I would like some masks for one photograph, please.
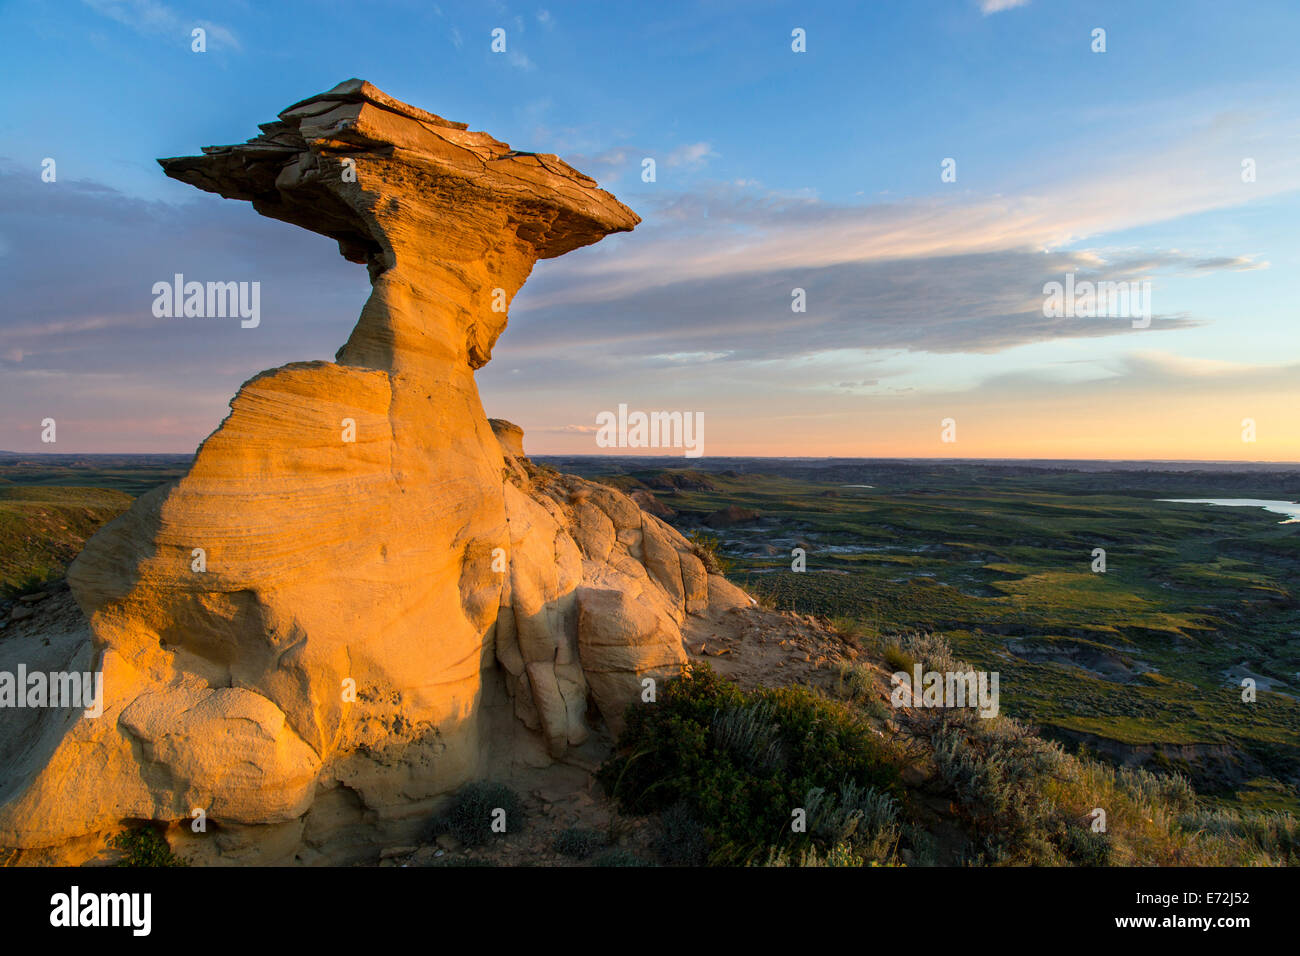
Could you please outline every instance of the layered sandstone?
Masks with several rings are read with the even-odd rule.
[[[367,265],[374,290],[335,362],[295,362],[246,381],[185,477],[144,496],[89,542],[67,577],[91,631],[77,654],[104,673],[104,715],[94,719],[53,712],[9,749],[0,798],[0,844],[25,860],[75,862],[99,853],[105,836],[132,820],[183,821],[200,807],[211,822],[211,838],[191,841],[197,859],[263,862],[355,858],[379,840],[413,832],[441,795],[482,774],[500,754],[535,763],[563,759],[603,725],[615,731],[646,678],[676,674],[685,661],[681,628],[693,614],[747,603],[743,593],[706,571],[683,537],[615,490],[531,466],[518,428],[485,417],[472,372],[489,361],[512,299],[538,258],[554,257],[638,224],[637,215],[554,155],[524,153],[351,80],[289,108],[246,144],[206,148],[203,156],[159,160],[168,175],[337,240],[344,257]],[[514,731],[491,716],[510,709]]]

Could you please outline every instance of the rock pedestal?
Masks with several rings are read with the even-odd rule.
[[[485,418],[474,379],[506,325],[508,305],[538,259],[557,256],[639,223],[637,215],[555,156],[515,151],[489,136],[396,101],[363,81],[352,80],[286,109],[250,142],[160,162],[167,175],[336,239],[344,257],[367,265],[374,290],[334,363],[296,363],[261,373],[244,384],[184,478],[147,494],[90,541],[67,575],[104,675],[105,708],[98,719],[51,715],[0,793],[0,843],[31,861],[77,862],[98,852],[105,836],[133,820],[182,821],[201,807],[214,835],[193,843],[200,859],[270,862],[364,856],[368,846],[419,826],[439,797],[480,774],[495,745],[484,717],[485,693],[504,685],[516,716],[554,760],[586,740],[597,715],[615,731],[646,677],[670,676],[684,665],[681,622],[713,603],[743,601],[734,587],[708,575],[682,536],[612,489],[535,469],[524,456],[520,430]]]

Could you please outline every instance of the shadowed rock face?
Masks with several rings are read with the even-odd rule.
[[[0,843],[30,860],[75,862],[94,855],[125,819],[180,821],[202,807],[218,832],[190,849],[196,857],[264,862],[356,858],[384,840],[411,836],[441,795],[480,775],[494,758],[542,765],[587,741],[596,713],[615,730],[646,676],[671,676],[685,663],[680,626],[692,613],[746,602],[742,592],[706,572],[682,537],[617,491],[531,467],[517,427],[485,418],[473,378],[506,325],[506,306],[536,262],[635,227],[636,215],[555,156],[523,153],[352,80],[289,108],[248,144],[206,148],[203,156],[159,160],[168,175],[336,239],[345,258],[368,265],[374,291],[335,362],[296,363],[259,374],[241,386],[222,425],[204,442],[187,477],[144,496],[91,540],[68,574],[105,679],[102,718],[46,721],[0,790]],[[513,713],[504,732],[493,713]]]

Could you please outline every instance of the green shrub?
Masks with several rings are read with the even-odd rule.
[[[642,814],[664,810],[681,801],[703,828],[717,862],[751,859],[772,845],[824,838],[791,832],[792,811],[801,807],[812,788],[840,793],[846,783],[884,793],[898,792],[897,769],[893,753],[864,716],[843,703],[827,700],[804,688],[762,689],[745,693],[701,664],[665,687],[657,704],[632,706],[618,749],[600,770],[600,781],[627,813]]]
[[[860,619],[852,616],[836,615],[828,619],[831,626],[846,644],[859,649],[873,647],[878,643],[879,637],[877,632]]]
[[[720,543],[716,536],[700,530],[690,531],[686,536],[691,545],[691,550],[702,562],[707,572],[724,574],[731,569],[732,562],[719,553]]]
[[[855,845],[846,843],[831,845],[821,852],[815,845],[792,852],[788,847],[769,847],[767,859],[759,865],[767,867],[867,867],[882,866],[880,862],[871,859]]]
[[[863,702],[873,698],[873,681],[868,671],[858,665],[847,662],[842,662],[837,669],[836,693],[841,697],[852,702]]]
[[[1161,804],[1174,813],[1189,813],[1197,805],[1197,795],[1186,777],[1180,774],[1153,773],[1140,767],[1120,767],[1116,775],[1116,784],[1136,802],[1150,804]]]
[[[939,778],[954,791],[960,808],[981,843],[979,853],[997,863],[1015,857],[1021,862],[1044,864],[1060,862],[1045,834],[1060,831],[1055,804],[1041,795],[1041,781],[1053,772],[1065,756],[1058,745],[1043,741],[1016,720],[1000,717],[944,727],[934,737],[934,759]]]
[[[1106,866],[1111,864],[1113,844],[1111,838],[1107,833],[1095,832],[1090,828],[1066,826],[1060,842],[1063,850],[1072,863],[1082,866]]]
[[[916,663],[916,659],[897,644],[890,643],[884,648],[883,657],[891,673],[901,671],[911,674]]]
[[[1179,819],[1179,825],[1185,830],[1233,848],[1247,860],[1291,866],[1300,864],[1300,826],[1291,814],[1277,811],[1239,812],[1233,810],[1201,808],[1184,814]]]
[[[522,805],[517,794],[506,785],[484,782],[474,782],[463,787],[455,795],[448,810],[433,821],[436,833],[448,832],[467,847],[481,845],[495,835],[491,829],[496,809],[504,810],[507,832],[513,832],[521,828],[523,819]]]
[[[770,701],[763,701],[755,705],[751,703],[728,705],[715,713],[711,725],[714,745],[731,755],[735,761],[748,771],[773,771],[781,769],[785,762],[780,737],[780,728],[773,720],[774,707]]]
[[[852,780],[846,780],[836,794],[829,794],[821,787],[812,788],[805,797],[803,806],[806,811],[809,831],[825,846],[849,845],[857,847],[860,855],[872,860],[890,858],[898,841],[898,803],[889,795],[871,788],[859,788]]]
[[[708,837],[704,827],[695,817],[686,801],[679,801],[662,812],[660,819],[663,833],[655,840],[654,847],[663,862],[671,866],[702,866],[707,863],[709,854]]]
[[[595,830],[579,828],[568,828],[557,835],[553,845],[556,852],[566,856],[582,859],[590,857],[595,850],[605,842],[602,834]]]
[[[907,824],[902,828],[901,841],[907,845],[911,853],[911,860],[908,865],[915,867],[932,867],[940,865],[940,845],[935,836],[917,824]]]
[[[121,831],[112,837],[109,842],[110,846],[121,851],[125,855],[116,865],[124,867],[176,867],[189,865],[187,861],[173,854],[166,840],[156,828],[147,825],[133,829]]]

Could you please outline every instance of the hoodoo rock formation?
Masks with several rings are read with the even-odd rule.
[[[202,156],[159,160],[167,175],[335,239],[344,257],[367,266],[374,289],[337,361],[295,363],[258,374],[244,384],[184,478],[148,493],[90,541],[67,575],[89,629],[69,663],[103,671],[103,716],[56,710],[23,717],[0,756],[9,764],[0,785],[0,844],[21,862],[80,862],[100,853],[105,837],[132,821],[187,821],[201,808],[209,833],[186,843],[187,856],[212,862],[307,862],[363,859],[376,845],[417,833],[441,796],[507,762],[536,766],[577,758],[591,734],[615,731],[646,678],[677,674],[685,661],[683,629],[722,609],[748,606],[746,595],[706,569],[680,534],[611,488],[535,467],[525,456],[519,428],[484,416],[474,379],[506,325],[505,307],[540,258],[552,258],[638,224],[638,216],[554,155],[525,153],[352,80],[288,108],[246,144],[206,148]]]

